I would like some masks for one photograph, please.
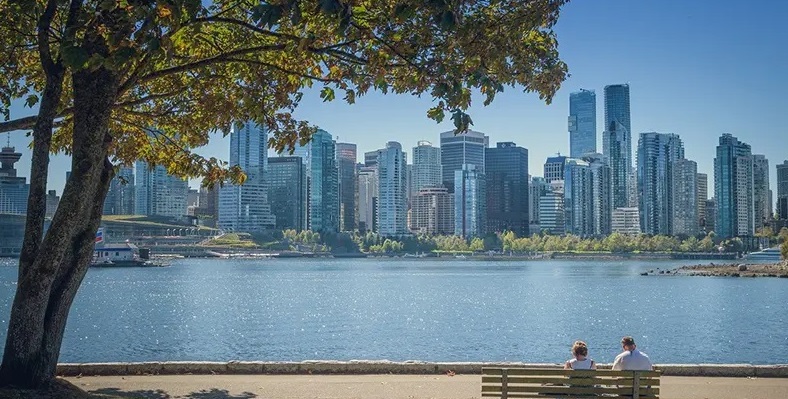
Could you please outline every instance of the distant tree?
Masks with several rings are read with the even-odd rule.
[[[485,248],[483,239],[478,237],[474,237],[470,242],[469,249],[472,251],[483,251]]]
[[[785,240],[781,245],[781,252],[782,258],[787,264],[788,262],[788,240]]]

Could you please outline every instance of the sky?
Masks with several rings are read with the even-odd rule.
[[[473,129],[490,135],[490,143],[512,141],[529,150],[529,173],[541,177],[545,159],[557,153],[569,154],[569,136],[567,125],[569,93],[581,89],[594,89],[597,93],[598,152],[601,152],[601,132],[604,109],[603,86],[624,82],[630,85],[633,138],[633,161],[636,156],[636,134],[653,131],[679,134],[685,146],[685,157],[698,162],[698,171],[709,175],[709,197],[713,196],[713,161],[719,136],[728,132],[752,146],[753,153],[764,154],[769,161],[771,189],[776,192],[776,165],[788,159],[788,125],[783,114],[788,111],[788,25],[784,24],[788,3],[780,0],[749,2],[729,0],[665,0],[653,1],[611,0],[574,0],[565,6],[556,28],[561,57],[569,66],[570,74],[550,106],[539,100],[538,95],[509,88],[490,105],[484,108],[480,96],[469,111],[474,121]],[[427,140],[438,146],[439,133],[454,129],[450,120],[437,124],[425,116],[431,104],[431,98],[375,93],[359,98],[354,106],[341,102],[323,103],[315,90],[306,94],[295,115],[325,129],[338,141],[358,144],[359,158],[363,158],[363,152],[383,148],[387,141],[399,141],[408,152],[420,140]],[[49,188],[61,193],[71,161],[60,154],[51,162]],[[21,176],[29,176],[30,160],[29,139],[19,132],[10,134],[12,144],[25,154],[18,164]],[[209,145],[199,150],[199,154],[229,159],[229,139],[216,135]],[[15,105],[11,110],[12,118],[30,115],[32,110]]]

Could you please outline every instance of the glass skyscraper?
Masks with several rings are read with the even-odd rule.
[[[116,175],[112,180],[104,203],[103,212],[104,215],[128,215],[135,214],[134,193],[135,188],[134,169],[130,167],[121,166]]]
[[[0,214],[14,214],[23,215],[27,213],[27,204],[30,187],[26,182],[26,178],[22,177],[17,177],[17,171],[14,165],[21,158],[22,154],[15,152],[15,148],[10,146],[3,147],[0,153]]]
[[[138,160],[135,166],[135,214],[175,217],[180,217],[187,214],[188,181],[178,177],[168,174],[166,168],[160,165],[151,169],[149,164]]]
[[[440,134],[440,146],[443,184],[448,188],[450,192],[454,192],[455,171],[462,170],[464,165],[474,165],[479,173],[483,174],[485,165],[485,150],[489,144],[489,138],[483,133],[471,130],[467,131],[469,132],[457,134],[453,131],[444,132]]]
[[[646,234],[661,235],[673,235],[673,185],[672,187],[674,163],[678,160],[684,158],[684,149],[682,141],[677,134],[649,132],[640,134],[638,145],[638,159],[637,163],[638,175],[638,190],[641,231]]]
[[[454,205],[455,225],[454,234],[463,237],[476,237],[484,235],[485,230],[486,208],[486,200],[485,179],[484,175],[476,165],[462,165],[461,169],[454,172],[454,186],[455,190],[454,197]]]
[[[413,172],[412,191],[417,194],[421,189],[429,187],[438,187],[442,184],[441,169],[441,156],[440,158],[441,149],[433,146],[429,141],[419,141],[417,146],[412,148],[413,158],[413,163],[412,168]]]
[[[570,94],[570,106],[568,122],[568,128],[570,135],[570,157],[575,158],[579,158],[586,154],[596,152],[596,96],[594,91],[581,89],[579,92],[574,92]]]
[[[685,159],[679,159],[673,163],[672,180],[672,229],[671,234],[676,235],[694,236],[700,233],[698,211],[698,184],[697,163],[693,161]]]
[[[769,181],[769,164],[764,155],[755,154],[753,157],[753,177],[754,211],[754,227],[756,232],[769,224],[772,217],[771,191]]]
[[[749,145],[726,133],[720,137],[719,144],[716,148],[716,157],[714,161],[714,172],[716,211],[715,233],[722,238],[729,238],[739,236],[752,236],[754,232],[753,160],[751,149]]]
[[[407,234],[407,215],[408,207],[405,154],[399,142],[387,142],[386,148],[378,150],[378,187],[379,191],[377,215],[377,222],[378,232],[383,236],[399,236]]]
[[[508,231],[513,231],[520,237],[529,236],[529,199],[528,150],[511,142],[500,142],[493,148],[486,149],[485,162],[486,193],[487,201],[487,233],[494,233]]]
[[[635,183],[629,181],[628,176],[632,168],[632,151],[630,109],[630,93],[628,84],[605,85],[604,92],[605,113],[604,117],[605,122],[603,136],[603,152],[611,169],[611,177],[613,208],[625,207],[629,204],[628,197],[628,186]]]
[[[313,136],[309,146],[310,161],[309,166],[309,201],[308,224],[310,230],[317,232],[337,232],[339,228],[339,184],[335,145],[331,135],[326,131],[319,129]]]
[[[353,231],[357,228],[356,215],[357,209],[356,205],[357,183],[356,170],[357,152],[357,148],[356,144],[348,143],[336,143],[336,155],[338,167],[339,190],[340,206],[340,231]]]
[[[776,164],[777,182],[777,215],[782,220],[788,220],[788,160],[786,160],[781,164]]]

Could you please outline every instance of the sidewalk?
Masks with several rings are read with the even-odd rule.
[[[407,399],[424,398],[447,399],[480,398],[481,375],[459,375],[450,377],[445,375],[161,375],[137,376],[71,377],[66,379],[83,390],[93,393],[125,398],[166,399],[182,398],[203,399],[281,399],[322,398]],[[788,398],[788,378],[672,377],[662,377],[660,399],[755,399]]]

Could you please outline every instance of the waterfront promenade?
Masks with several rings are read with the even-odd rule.
[[[405,399],[424,398],[447,399],[480,398],[481,375],[397,375],[377,374],[373,375],[159,375],[125,376],[69,377],[69,381],[85,391],[110,397],[157,399],[183,398],[218,399],[279,399],[324,398]],[[788,378],[718,377],[695,377],[663,376],[662,381],[660,399],[752,399],[788,398]]]

